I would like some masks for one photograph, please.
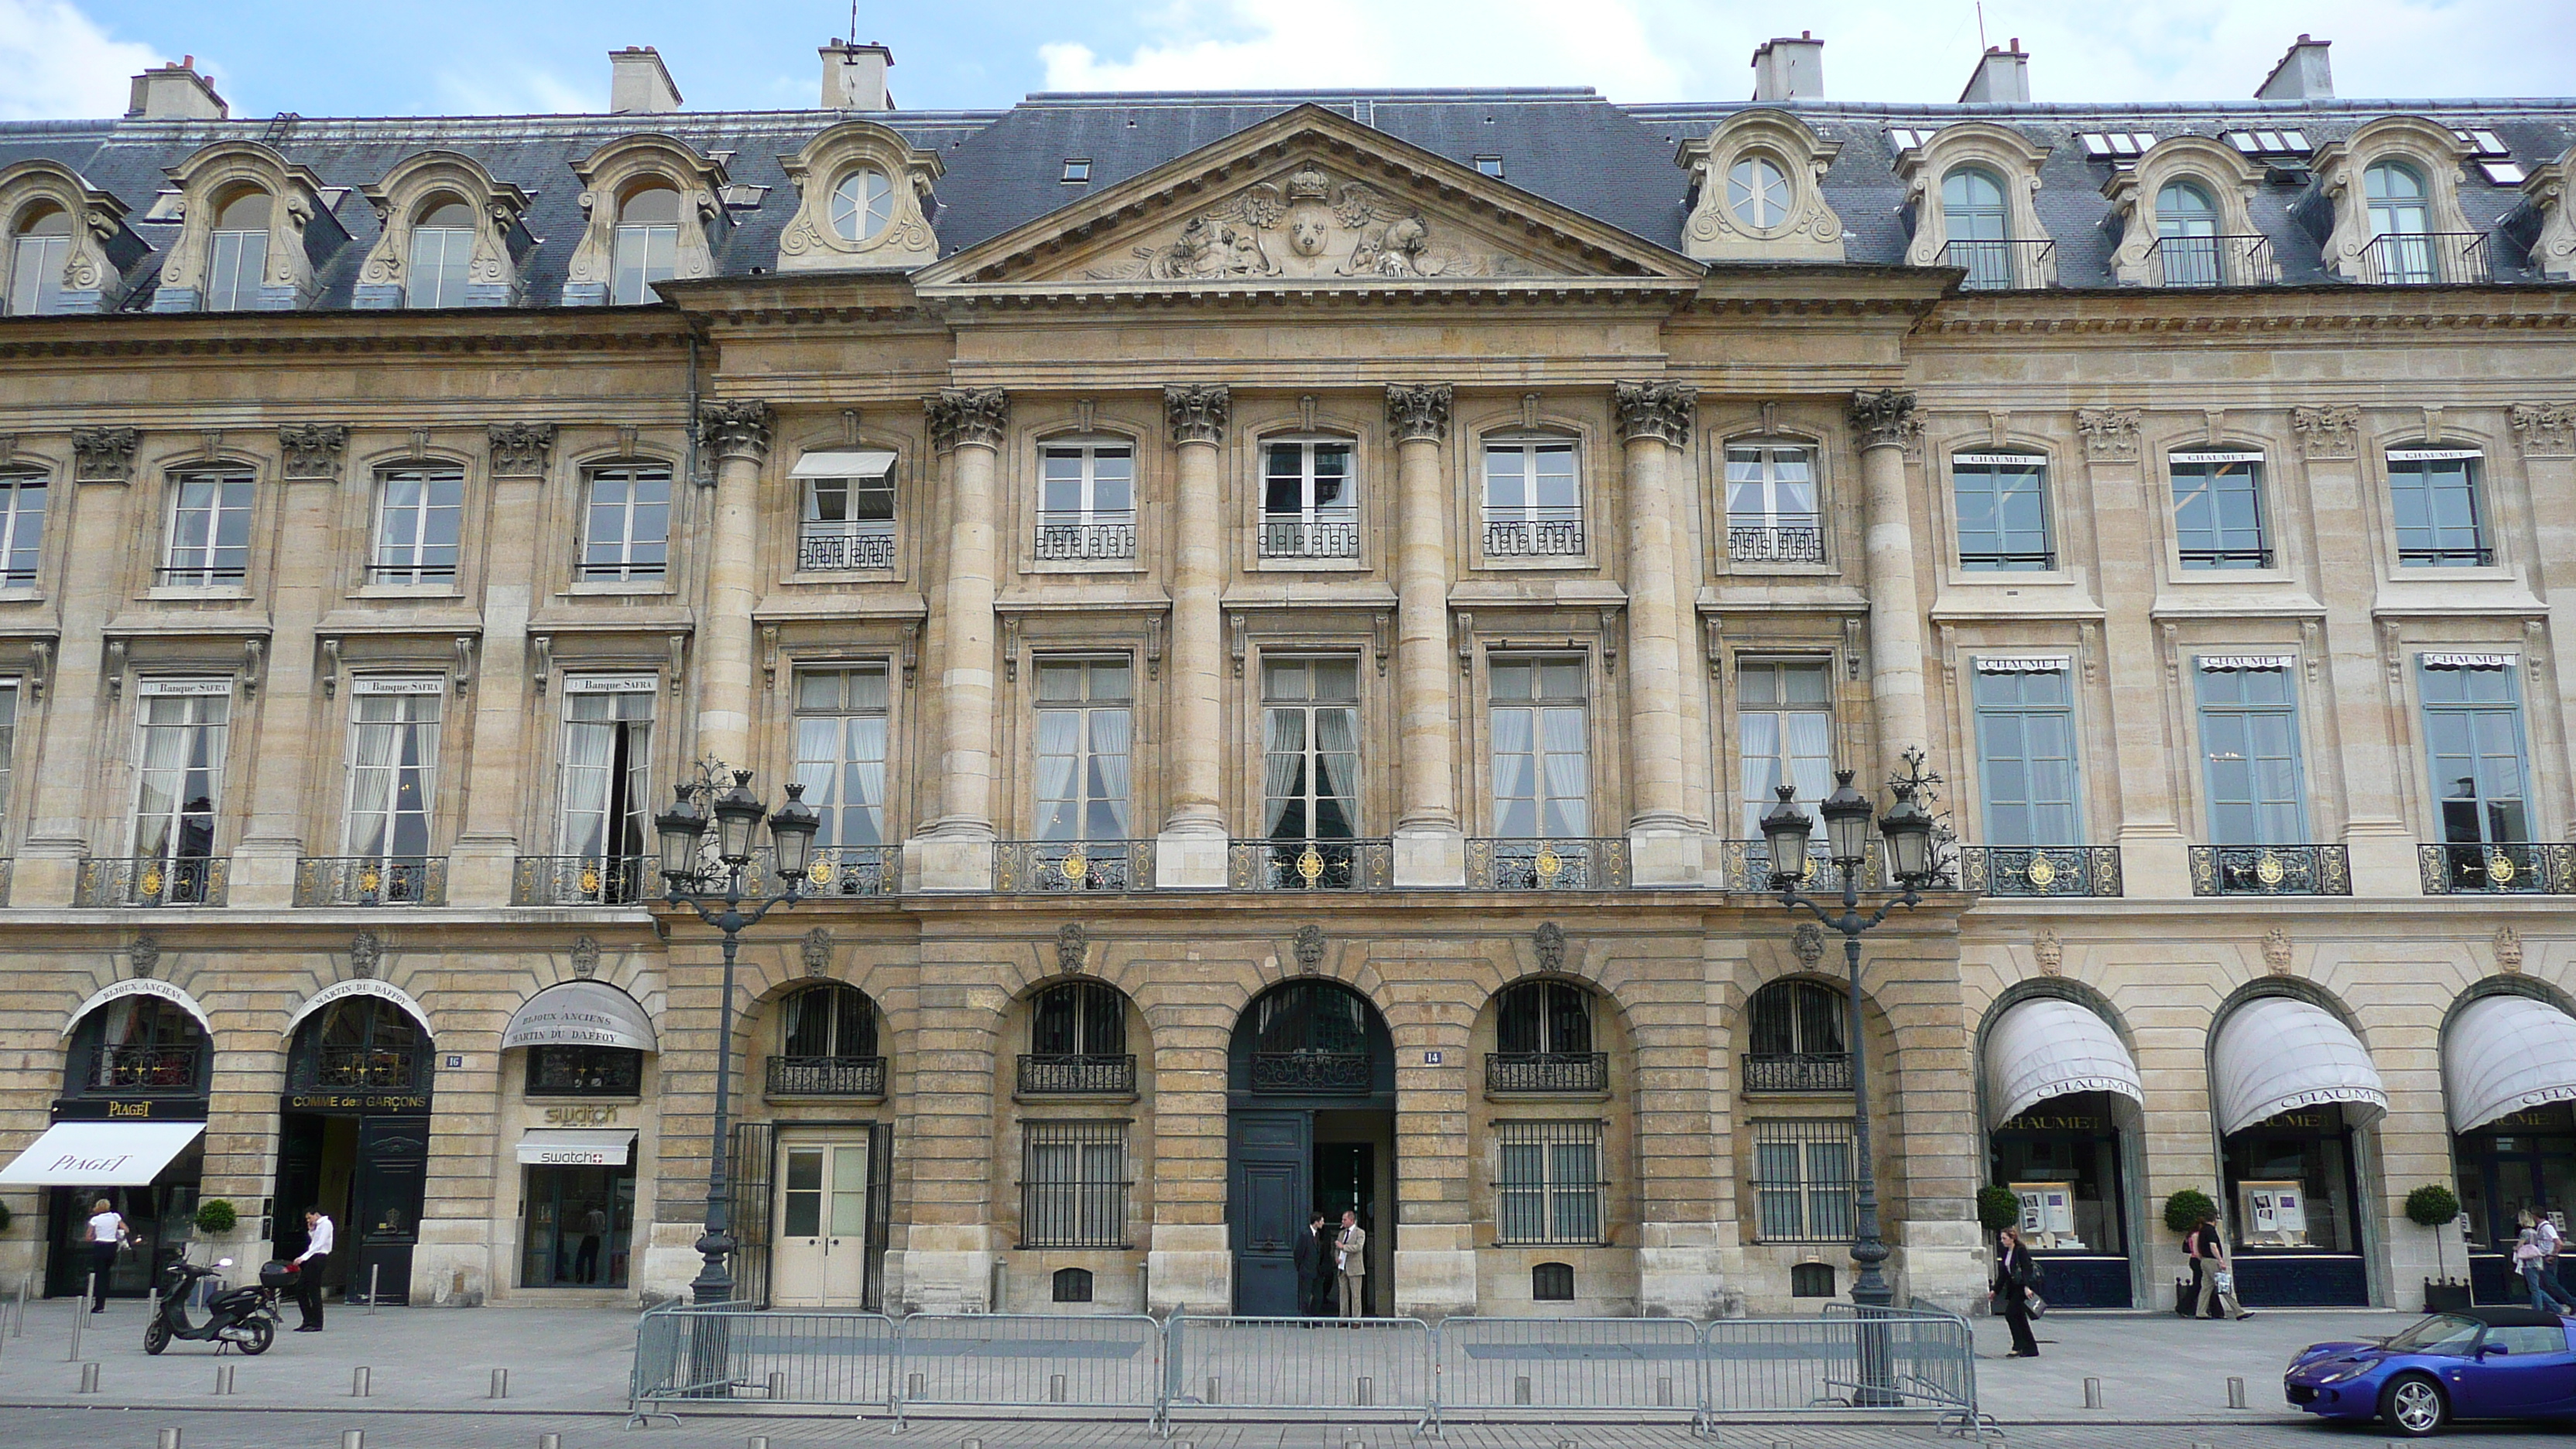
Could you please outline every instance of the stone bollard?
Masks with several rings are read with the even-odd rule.
[[[367,1366],[353,1367],[352,1378],[351,1396],[358,1397],[371,1396],[371,1368]]]
[[[1067,1376],[1063,1374],[1051,1375],[1049,1390],[1051,1403],[1064,1403],[1067,1397]]]
[[[2248,1407],[2246,1386],[2244,1378],[2232,1376],[2226,1380],[2228,1407],[2232,1409],[2244,1409]]]
[[[87,1395],[100,1393],[100,1365],[97,1361],[82,1362],[77,1393]]]
[[[1514,1405],[1525,1406],[1532,1404],[1532,1382],[1529,1376],[1521,1375],[1514,1378]]]
[[[348,1429],[341,1433],[341,1449],[364,1449],[364,1431],[360,1429]]]
[[[500,1400],[508,1398],[508,1369],[504,1367],[491,1369],[488,1397],[494,1400]]]
[[[83,1293],[73,1306],[71,1346],[67,1361],[80,1361],[82,1338],[87,1318],[90,1314],[90,1305],[95,1301],[96,1277],[95,1272],[85,1275]]]
[[[181,1449],[182,1439],[182,1430],[178,1427],[164,1427],[157,1430],[156,1449]]]
[[[548,1432],[538,1435],[538,1449],[561,1449],[561,1437],[559,1433]]]
[[[219,1396],[228,1396],[235,1393],[235,1364],[217,1364],[215,1374],[214,1393]]]
[[[765,1435],[754,1435],[747,1440],[747,1449],[770,1449],[770,1438]]]
[[[2102,1380],[2097,1377],[2088,1377],[2083,1380],[2084,1406],[2088,1409],[2100,1409],[2104,1407]]]
[[[1363,1375],[1356,1380],[1354,1404],[1358,1406],[1370,1406],[1373,1401],[1373,1378]]]

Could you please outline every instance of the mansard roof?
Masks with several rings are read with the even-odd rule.
[[[1464,167],[1498,156],[1507,185],[1666,252],[1682,252],[1690,174],[1675,164],[1677,149],[1753,103],[1618,105],[1584,88],[1346,92],[1034,94],[1006,110],[889,112],[872,116],[945,163],[931,211],[943,258],[1081,206],[1088,199],[1309,104]],[[132,230],[154,249],[128,270],[123,308],[148,310],[159,261],[178,232],[166,205],[167,169],[216,141],[258,140],[319,177],[350,242],[316,263],[315,306],[350,307],[357,269],[381,230],[362,193],[407,157],[435,148],[466,154],[530,196],[524,306],[559,305],[568,261],[585,225],[575,164],[615,138],[648,131],[667,135],[724,164],[728,222],[713,239],[719,276],[775,269],[780,231],[797,208],[779,161],[852,113],[810,111],[600,115],[195,121],[127,120],[0,123],[0,167],[33,157],[59,161],[126,204]],[[2447,127],[2490,129],[2526,171],[2560,157],[2576,140],[2576,100],[2317,101],[2185,105],[1878,105],[1823,101],[1784,106],[1838,147],[1821,187],[1844,223],[1850,263],[1902,265],[1910,229],[1890,128],[1934,128],[1972,118],[2007,127],[2045,150],[2037,215],[2055,243],[2059,286],[2109,287],[2121,229],[2102,191],[2116,161],[2088,158],[2082,133],[2119,130],[2163,137],[2289,126],[2319,148],[2386,114],[2417,114]],[[2304,169],[2274,166],[2250,204],[2288,283],[2325,282],[2318,255],[2333,219]],[[2469,167],[2459,192],[2468,224],[2522,242],[2537,225],[2520,190]],[[1087,184],[1062,180],[1066,159],[1090,162]],[[2495,248],[2518,261],[2520,245]]]

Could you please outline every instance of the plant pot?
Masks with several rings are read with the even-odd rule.
[[[2454,1312],[2465,1311],[2471,1307],[2471,1288],[2464,1280],[2428,1280],[2424,1282],[2425,1302],[2424,1311],[2428,1313]]]

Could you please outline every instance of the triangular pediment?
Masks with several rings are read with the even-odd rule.
[[[920,290],[1159,288],[1360,286],[1391,284],[1697,279],[1705,268],[1681,255],[1309,103],[966,249],[916,275]]]

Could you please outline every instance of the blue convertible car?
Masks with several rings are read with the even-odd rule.
[[[2528,1308],[2491,1307],[2432,1315],[2397,1335],[2378,1342],[2316,1344],[2301,1352],[2284,1374],[2288,1402],[2323,1417],[2354,1420],[2382,1417],[2393,1432],[2408,1438],[2432,1434],[2453,1419],[2576,1417],[2576,1348],[2571,1347],[2569,1320]]]

